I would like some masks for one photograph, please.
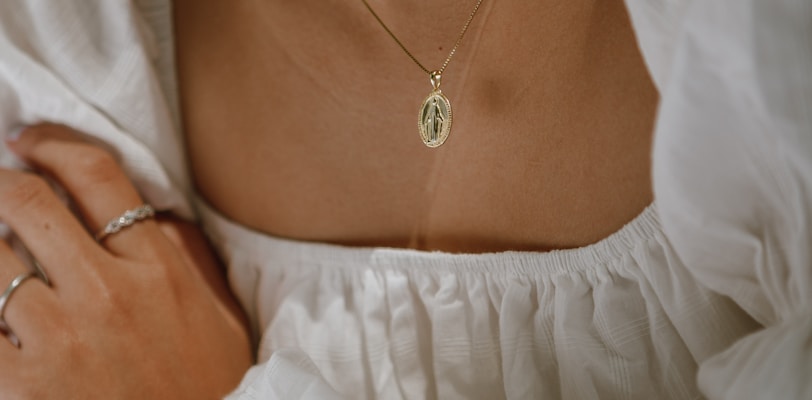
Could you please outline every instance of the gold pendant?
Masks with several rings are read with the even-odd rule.
[[[419,112],[418,126],[420,135],[425,145],[431,148],[436,148],[443,144],[449,136],[452,123],[452,113],[450,101],[439,89],[441,77],[440,71],[435,71],[430,74],[430,80],[434,88],[424,101]]]

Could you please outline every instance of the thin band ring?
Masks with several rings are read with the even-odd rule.
[[[9,299],[16,289],[21,286],[21,284],[30,278],[34,278],[38,276],[37,272],[29,271],[30,272],[22,273],[14,278],[0,297],[0,330],[10,333],[10,329],[4,317],[4,312]]]
[[[121,216],[115,218],[108,222],[104,229],[95,235],[96,241],[100,242],[107,237],[120,231],[125,228],[130,226],[140,221],[154,217],[156,211],[148,204],[145,204],[130,210],[125,211]]]

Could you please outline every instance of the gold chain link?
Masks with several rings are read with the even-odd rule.
[[[432,72],[421,64],[386,25],[368,3],[367,0],[361,0],[370,12],[384,29],[417,66],[419,66],[426,74],[432,74]],[[477,12],[483,0],[478,0],[473,10],[470,14],[461,31],[453,47],[438,72],[442,74],[448,65],[451,59],[455,53]]]

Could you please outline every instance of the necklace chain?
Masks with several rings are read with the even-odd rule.
[[[409,57],[412,61],[426,73],[431,75],[432,71],[423,66],[416,58],[395,35],[386,25],[372,8],[366,0],[362,0],[365,6],[384,29],[399,46]],[[461,31],[453,47],[441,67],[437,72],[441,75],[448,65],[451,59],[455,53],[477,12],[483,0],[478,0],[473,10],[470,14]]]

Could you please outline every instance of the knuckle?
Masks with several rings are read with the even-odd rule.
[[[83,147],[81,153],[77,159],[78,166],[77,170],[86,181],[91,184],[109,182],[118,179],[122,174],[121,170],[117,161],[112,154],[100,148],[88,145]]]
[[[172,305],[176,305],[180,303],[182,299],[186,297],[183,282],[178,276],[178,271],[175,270],[176,265],[164,262],[152,263],[149,268],[141,269],[141,284],[142,290],[146,290],[150,292],[154,299],[159,301],[161,304]]]
[[[160,263],[156,265],[150,265],[150,267],[142,271],[142,283],[145,288],[161,288],[165,289],[168,285],[171,285],[174,279],[169,268]]]
[[[14,177],[12,181],[7,183],[0,192],[0,196],[4,208],[13,211],[26,207],[31,207],[41,203],[50,190],[48,185],[45,180],[35,175],[26,173],[19,173]]]
[[[99,276],[95,281],[91,290],[92,294],[88,300],[90,312],[94,317],[94,319],[116,326],[122,321],[128,320],[132,315],[134,309],[133,298],[142,294],[134,292],[132,285],[125,282],[115,282],[112,278]]]
[[[113,290],[107,280],[102,278],[95,281],[91,291],[92,295],[90,301],[92,303],[92,307],[99,316],[105,317],[118,314],[123,307],[124,296],[121,294],[121,290]]]

